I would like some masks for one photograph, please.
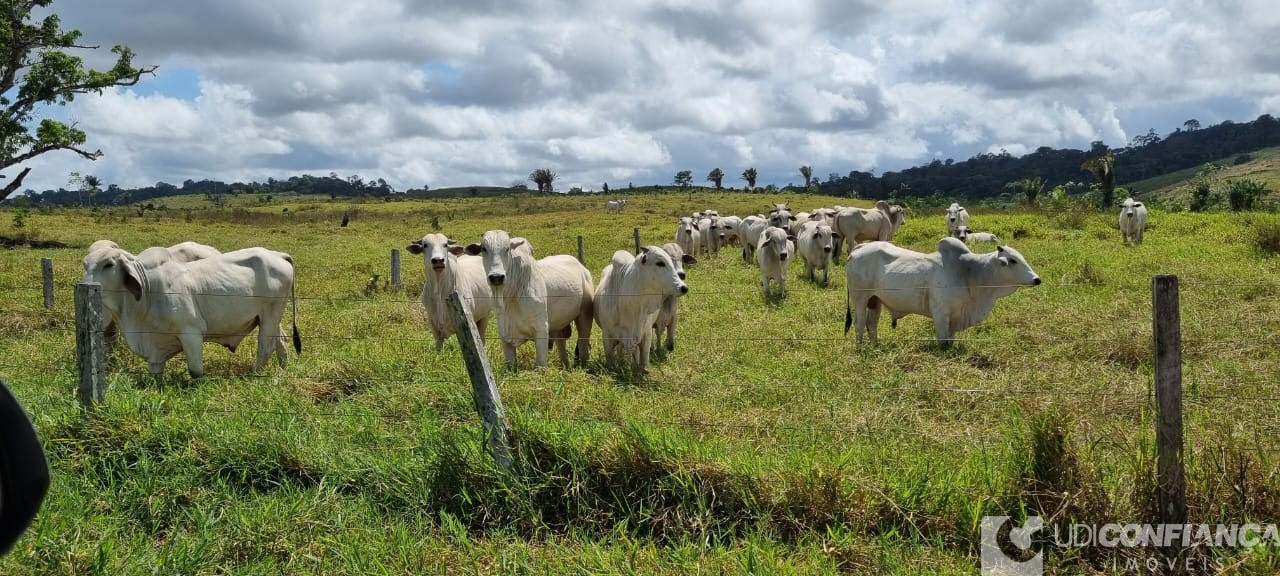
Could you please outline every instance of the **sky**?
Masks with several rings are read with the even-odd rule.
[[[134,64],[160,67],[134,87],[114,89],[42,111],[48,116],[74,121],[89,134],[88,148],[105,154],[93,163],[69,152],[48,153],[33,161],[24,189],[65,188],[70,171],[98,175],[105,183],[131,187],[205,179],[261,181],[306,173],[383,178],[396,189],[526,183],[531,170],[545,166],[558,172],[557,190],[671,183],[679,170],[691,170],[697,184],[716,166],[725,171],[725,186],[742,186],[741,171],[754,166],[761,185],[803,182],[798,167],[809,164],[821,179],[855,170],[881,172],[1003,149],[1017,156],[1044,146],[1085,149],[1097,139],[1117,148],[1153,128],[1163,136],[1194,118],[1204,126],[1280,113],[1280,14],[1273,1],[915,0],[667,0],[554,1],[540,0],[219,0],[211,3],[162,0],[58,0],[49,7],[99,50],[82,54],[90,65],[110,67],[109,46],[125,43],[138,53]]]

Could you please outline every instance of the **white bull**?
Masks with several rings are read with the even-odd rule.
[[[832,254],[834,249],[833,240],[833,234],[831,227],[818,221],[809,221],[802,226],[796,241],[797,251],[804,262],[806,276],[810,281],[815,280],[815,270],[822,270],[822,283],[827,285]]]
[[[952,203],[945,211],[945,217],[949,236],[959,238],[963,240],[968,231],[969,221],[969,214],[965,208],[956,203]]]
[[[90,253],[84,260],[84,281],[101,283],[103,291],[103,305],[119,322],[120,330],[132,351],[147,359],[151,374],[159,376],[168,360],[181,351],[186,355],[189,373],[195,378],[204,375],[202,342],[216,342],[233,351],[255,326],[259,330],[256,370],[261,369],[274,352],[282,368],[286,363],[287,338],[281,328],[283,314],[294,287],[293,261],[289,255],[263,248],[249,248],[190,262],[181,262],[167,255],[167,249],[153,250],[146,261],[118,248],[105,248]],[[293,327],[294,349],[301,353],[301,340],[295,320]]]
[[[760,267],[763,292],[766,298],[770,296],[770,285],[771,281],[777,285],[779,295],[785,295],[787,270],[790,260],[792,245],[795,239],[787,234],[786,229],[774,226],[770,226],[762,233],[756,248],[756,256]]]
[[[661,341],[662,332],[666,332],[667,337],[665,346],[668,351],[674,351],[678,316],[678,296],[669,295],[664,298],[654,326],[655,334],[651,346],[651,350],[656,350]],[[667,243],[662,248],[670,257],[678,278],[682,281],[686,280],[685,265],[697,263],[697,259],[693,256],[685,253],[679,245],[674,243]]]
[[[595,320],[601,329],[606,359],[610,365],[619,366],[624,362],[642,373],[647,371],[652,347],[653,327],[666,297],[685,295],[689,288],[678,276],[674,265],[666,251],[656,246],[642,247],[638,256],[622,250],[615,252],[612,261],[603,271],[595,294],[594,307]]]
[[[955,334],[981,322],[990,314],[998,298],[1011,294],[1019,287],[1040,285],[1041,279],[1017,250],[1000,245],[995,253],[975,254],[957,238],[944,237],[938,242],[938,252],[925,254],[905,249],[886,242],[871,242],[854,247],[847,264],[847,301],[845,325],[846,334],[856,318],[857,343],[861,344],[865,332],[873,343],[878,339],[877,328],[881,309],[887,309],[895,326],[898,319],[911,313],[932,317],[937,341],[945,347],[951,343]]]
[[[1127,197],[1122,204],[1119,219],[1119,228],[1122,233],[1122,240],[1124,244],[1141,245],[1148,216],[1147,210],[1144,204]]]

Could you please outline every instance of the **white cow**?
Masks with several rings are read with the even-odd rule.
[[[1124,244],[1141,245],[1148,216],[1147,210],[1144,204],[1127,197],[1123,202],[1119,219],[1119,227],[1122,234],[1122,240]]]
[[[947,226],[948,235],[954,237],[963,239],[962,233],[962,229],[967,232],[969,221],[969,214],[965,208],[956,203],[952,203],[945,211],[945,218]]]
[[[410,243],[406,249],[410,254],[421,254],[424,260],[425,280],[420,297],[422,303],[428,314],[429,324],[438,352],[442,349],[445,340],[457,332],[452,312],[448,307],[448,297],[451,292],[457,291],[464,306],[470,313],[481,338],[485,336],[490,313],[496,308],[496,301],[487,281],[482,258],[465,255],[464,248],[443,234],[433,233]]]
[[[756,248],[756,256],[760,267],[762,286],[765,297],[770,296],[770,284],[771,280],[777,285],[779,294],[785,294],[786,275],[787,267],[790,262],[791,244],[796,238],[788,235],[786,229],[770,225],[761,235]]]
[[[721,228],[719,215],[710,211],[704,211],[703,216],[698,222],[698,228],[701,234],[702,244],[698,253],[704,253],[710,256],[718,255],[718,252],[721,246]]]
[[[790,235],[798,236],[800,230],[803,225],[811,220],[811,212],[800,212],[795,214],[793,219],[787,227],[787,230]]]
[[[863,209],[854,207],[841,209],[835,217],[832,227],[836,237],[835,247],[836,251],[836,262],[841,251],[841,245],[845,242],[852,246],[862,241],[892,241],[897,229],[905,223],[905,214],[901,206],[892,206],[882,200],[876,202],[874,209]]]
[[[754,215],[745,217],[739,227],[740,236],[742,245],[742,251],[743,261],[748,263],[753,261],[755,254],[756,248],[763,233],[769,226],[768,220],[762,215]]]
[[[815,280],[815,270],[821,270],[823,275],[822,283],[827,284],[832,255],[834,250],[833,235],[831,227],[818,221],[809,221],[802,226],[796,241],[797,251],[804,262],[806,276],[810,281]]]
[[[740,229],[743,219],[736,216],[721,216],[720,220],[721,246],[741,246]]]
[[[945,237],[939,241],[937,253],[925,254],[905,249],[886,242],[870,242],[853,248],[847,266],[847,299],[845,326],[846,335],[856,316],[857,341],[860,345],[865,331],[873,343],[878,339],[877,327],[882,306],[888,310],[895,328],[898,319],[911,313],[932,317],[938,343],[949,346],[955,334],[981,322],[989,315],[998,298],[1011,294],[1020,286],[1037,286],[1042,281],[1017,250],[1000,245],[995,253],[975,254],[957,238]]]
[[[769,225],[783,229],[785,231],[789,230],[791,225],[797,218],[791,212],[786,204],[776,204],[774,208],[770,210],[768,219]]]
[[[676,335],[676,328],[678,317],[678,296],[670,295],[664,298],[656,321],[654,325],[655,335],[651,345],[651,350],[656,350],[661,341],[661,336],[664,331],[668,334],[665,346],[668,351],[674,351]],[[686,279],[684,265],[697,263],[696,257],[686,254],[678,244],[669,243],[661,247],[671,259],[673,266],[677,272],[677,277],[682,281]]]
[[[549,344],[555,344],[562,365],[569,368],[566,341],[575,325],[578,333],[574,363],[584,366],[589,358],[589,342],[592,318],[593,280],[589,271],[571,255],[555,255],[535,260],[532,247],[525,238],[511,237],[503,229],[484,232],[480,243],[467,246],[466,253],[483,257],[487,279],[497,298],[499,330],[505,359],[512,369],[516,368],[516,350],[524,342],[535,341],[536,366],[546,367]]]
[[[983,243],[999,243],[1000,241],[994,233],[988,232],[971,232],[966,234],[965,241],[970,244]]]
[[[694,254],[698,252],[698,248],[702,245],[701,233],[697,219],[689,217],[681,217],[677,227],[675,241],[686,254]]]
[[[286,363],[287,338],[281,327],[283,315],[294,288],[293,258],[286,254],[262,248],[248,248],[190,262],[182,262],[166,255],[167,249],[152,250],[146,261],[118,248],[103,248],[90,253],[84,260],[84,281],[101,283],[103,292],[103,305],[119,323],[120,330],[132,351],[147,359],[151,373],[156,376],[163,372],[166,361],[182,351],[186,356],[190,374],[195,378],[204,375],[202,342],[216,342],[234,351],[244,337],[257,326],[259,331],[256,370],[261,369],[274,352],[282,368]],[[293,325],[293,341],[296,352],[301,352],[301,340],[295,321]]]
[[[615,253],[611,262],[603,271],[595,294],[594,307],[595,319],[601,329],[607,363],[618,367],[622,361],[644,373],[648,369],[655,323],[666,297],[685,295],[689,288],[679,277],[673,262],[664,249],[654,246],[641,247],[639,256],[620,250]]]
[[[606,206],[607,212],[614,213],[618,213],[622,212],[625,207],[626,201],[623,199],[619,199],[617,200],[613,200],[607,201]]]
[[[144,265],[161,262],[167,259],[171,259],[180,262],[190,262],[221,254],[219,250],[210,246],[190,241],[185,241],[166,248],[162,247],[154,247],[146,249],[137,256]],[[118,338],[118,320],[108,309],[103,329],[103,334],[107,343],[113,347]],[[98,250],[115,249],[120,248],[115,242],[108,240],[98,240],[91,244],[88,251],[90,255]]]

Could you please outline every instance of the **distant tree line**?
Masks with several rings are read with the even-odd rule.
[[[113,184],[102,190],[91,190],[89,197],[92,204],[101,206],[143,202],[176,195],[205,194],[214,205],[222,205],[227,195],[252,194],[281,195],[287,193],[328,195],[332,198],[345,197],[385,197],[397,191],[382,178],[371,179],[367,181],[357,175],[341,177],[334,172],[327,176],[301,175],[283,179],[268,178],[266,182],[234,182],[230,183],[214,180],[197,180],[188,179],[178,185],[161,181],[151,186],[135,188],[123,188]],[[35,195],[29,200],[33,203],[66,206],[76,206],[86,204],[85,185],[73,185],[71,189],[47,190]],[[95,183],[99,181],[91,176],[83,176],[78,182],[88,179]],[[7,200],[11,202],[16,199],[11,197]]]

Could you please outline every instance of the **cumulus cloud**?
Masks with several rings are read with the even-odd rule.
[[[51,7],[90,44],[128,44],[138,52],[137,63],[162,63],[156,81],[78,99],[62,113],[90,133],[89,147],[107,154],[92,164],[72,155],[48,155],[33,162],[28,184],[39,189],[64,185],[68,171],[88,172],[125,187],[191,178],[262,179],[306,172],[382,177],[398,188],[509,184],[546,165],[562,175],[561,187],[666,183],[680,170],[693,169],[696,181],[717,166],[734,182],[745,167],[758,168],[761,184],[795,182],[799,165],[814,165],[818,174],[895,170],[941,158],[961,159],[983,151],[1027,152],[1042,146],[1086,148],[1096,139],[1117,147],[1150,128],[1167,133],[1192,117],[1207,123],[1280,112],[1280,48],[1259,40],[1280,34],[1280,14],[1265,0],[1241,0],[1210,5],[1194,0],[1156,0],[996,2],[800,0],[786,4],[765,0],[620,0],[603,4],[578,0],[296,0],[178,3],[155,0],[60,0]],[[89,53],[92,65],[110,65],[110,54]],[[195,78],[184,91],[171,86],[185,75]]]

